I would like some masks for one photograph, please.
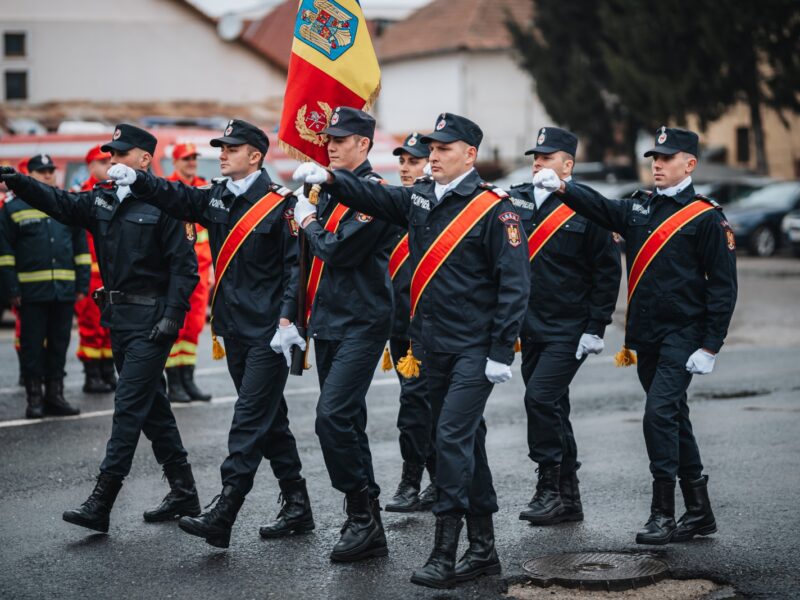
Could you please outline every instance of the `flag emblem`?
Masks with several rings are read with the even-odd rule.
[[[327,142],[328,136],[321,133],[325,128],[333,112],[329,104],[321,101],[317,101],[318,109],[314,109],[309,112],[305,104],[298,110],[295,122],[296,129],[301,139],[319,146],[325,146]]]
[[[339,4],[331,0],[303,0],[295,32],[296,37],[325,55],[332,60],[336,60],[353,45],[358,27],[358,19]]]

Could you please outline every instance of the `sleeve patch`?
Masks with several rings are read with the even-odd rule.
[[[510,222],[519,223],[520,219],[519,215],[515,212],[511,211],[507,211],[499,215],[498,219],[504,224],[508,224]]]
[[[501,214],[498,218],[504,226],[507,239],[507,242],[513,247],[517,247],[521,245],[522,241],[522,237],[519,223],[520,219],[519,215],[516,212],[508,211]]]
[[[185,236],[188,241],[193,242],[196,240],[196,231],[193,223],[185,222],[184,224],[185,232]]]
[[[283,216],[289,228],[290,234],[294,237],[298,237],[299,229],[298,225],[294,218],[294,208],[289,208],[284,211]]]
[[[373,217],[361,212],[357,212],[355,216],[355,217],[358,222],[364,223],[368,223],[372,221]]]

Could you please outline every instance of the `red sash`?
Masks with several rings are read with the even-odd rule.
[[[628,277],[628,292],[627,299],[629,303],[637,286],[649,265],[676,232],[700,215],[715,208],[712,204],[697,199],[668,218],[655,229],[643,244],[633,261]]]
[[[472,228],[495,206],[503,199],[492,191],[487,190],[470,201],[467,205],[445,228],[434,241],[425,253],[414,271],[411,283],[411,317],[415,314],[416,307],[421,296],[428,284],[455,248]]]
[[[409,257],[409,246],[408,233],[406,233],[391,253],[389,261],[389,274],[391,279],[393,280],[399,270]]]
[[[531,233],[528,238],[529,259],[531,262],[542,248],[562,225],[575,215],[575,211],[562,203],[545,218]]]
[[[306,323],[310,320],[311,311],[321,278],[324,267],[324,262],[317,257],[313,257],[307,285],[306,304]],[[342,219],[349,209],[344,205],[337,203],[328,219],[324,225],[324,229],[331,233],[335,233]]]
[[[235,254],[256,226],[260,223],[286,199],[283,195],[270,191],[253,205],[239,220],[228,234],[219,252],[215,266],[215,277],[216,283],[211,303],[212,315],[215,298],[220,287],[219,284]]]

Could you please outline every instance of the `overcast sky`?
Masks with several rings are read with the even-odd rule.
[[[265,12],[270,8],[280,4],[284,0],[189,0],[212,16],[218,16],[228,12],[244,11]],[[418,6],[428,3],[431,0],[361,0],[361,4],[365,14],[369,18],[401,18]]]

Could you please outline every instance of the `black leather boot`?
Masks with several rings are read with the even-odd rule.
[[[347,493],[345,500],[346,504],[347,518],[341,529],[341,536],[330,555],[330,560],[338,562],[350,562],[373,557],[389,555],[384,532],[378,521],[374,518],[373,509],[367,487],[359,491]]]
[[[65,511],[62,517],[64,521],[104,533],[108,533],[110,512],[122,486],[123,477],[100,472],[94,490],[88,498],[79,508]]]
[[[108,359],[102,359],[100,362],[100,373],[103,380],[105,382],[109,385],[112,391],[116,390],[117,382],[116,371],[113,357]]]
[[[412,512],[418,509],[420,487],[424,466],[408,462],[404,462],[402,472],[401,480],[395,493],[391,500],[386,505],[385,510],[389,512]]]
[[[146,522],[158,522],[174,520],[184,516],[198,516],[201,512],[199,500],[191,467],[188,463],[173,465],[164,465],[164,473],[170,487],[170,491],[156,508],[144,512],[143,517]]]
[[[191,399],[184,387],[180,371],[178,367],[167,367],[166,369],[168,388],[168,400],[172,403],[186,403],[191,401]]]
[[[584,517],[579,487],[579,481],[575,472],[568,475],[560,475],[559,488],[562,504],[565,510],[564,517],[564,521],[582,521]]]
[[[97,360],[87,360],[83,362],[85,377],[84,383],[82,388],[84,393],[93,394],[108,393],[114,390],[102,377],[101,361]]]
[[[636,544],[664,545],[671,541],[676,531],[676,525],[674,517],[674,507],[675,481],[654,480],[653,485],[653,492],[650,517],[644,527],[636,534]]]
[[[230,543],[231,530],[240,509],[244,501],[244,497],[232,486],[225,486],[220,494],[213,499],[206,509],[216,502],[213,508],[197,517],[182,516],[178,522],[179,527],[187,533],[203,538],[210,545],[221,548],[228,548]]]
[[[72,416],[80,414],[80,410],[67,402],[64,397],[63,393],[64,387],[63,382],[63,378],[53,378],[45,380],[44,410],[47,415],[60,416]]]
[[[492,515],[473,515],[467,514],[466,518],[467,528],[467,534],[470,545],[455,567],[455,577],[457,582],[464,582],[478,577],[482,575],[495,575],[501,573],[501,565],[495,549],[493,524]]]
[[[25,416],[29,419],[39,419],[44,417],[44,400],[42,386],[42,379],[38,377],[27,377],[24,381],[27,405]]]
[[[416,584],[439,589],[450,588],[457,582],[455,571],[455,563],[459,537],[464,522],[460,515],[437,515],[436,520],[434,547],[425,565],[420,569],[414,571],[411,578],[411,582]]]
[[[429,512],[438,499],[438,495],[435,477],[432,477],[427,487],[419,493],[418,500],[417,511]]]
[[[375,545],[387,545],[387,540],[386,540],[384,527],[382,521],[381,513],[382,509],[380,503],[379,498],[370,498],[370,506],[373,518],[376,522],[380,530],[380,535],[376,537]]]
[[[212,395],[200,390],[196,384],[194,378],[195,365],[186,365],[178,368],[180,372],[184,390],[192,400],[203,401],[211,401]]]
[[[270,524],[260,528],[259,532],[262,538],[274,538],[286,536],[293,533],[297,534],[308,533],[314,529],[315,525],[305,480],[301,478],[297,480],[283,480],[279,481],[281,492],[279,500],[282,506],[275,520]]]
[[[708,476],[702,476],[695,480],[680,480],[680,486],[684,500],[686,511],[677,523],[677,528],[672,539],[673,542],[681,542],[690,540],[696,535],[705,536],[717,532],[717,527],[709,500],[707,486]]]
[[[527,509],[520,513],[519,518],[535,525],[551,525],[559,523],[565,520],[565,511],[559,491],[560,473],[560,465],[539,468],[537,485],[535,493]]]

